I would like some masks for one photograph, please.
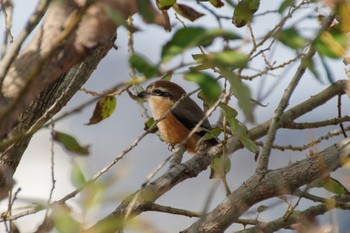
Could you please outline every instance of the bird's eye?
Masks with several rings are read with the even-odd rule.
[[[159,89],[155,89],[155,91],[154,89],[152,93],[155,95],[160,96],[164,95],[164,92],[163,91]]]

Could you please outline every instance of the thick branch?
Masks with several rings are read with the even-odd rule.
[[[117,26],[107,14],[104,9],[106,8],[121,13],[125,18],[136,12],[136,1],[130,1],[118,0],[120,1],[107,0],[101,1],[85,8],[78,5],[73,1],[55,1],[50,7],[42,26],[28,46],[13,63],[7,75],[4,80],[2,91],[3,98],[0,102],[0,106],[2,110],[0,113],[0,138],[7,136],[16,122],[23,113],[33,102],[49,85],[67,72],[72,67],[82,61],[88,56],[101,47],[110,46],[110,42],[114,40]],[[79,19],[79,14],[83,14],[82,20],[78,22],[80,26],[74,31],[69,27],[73,27]],[[71,31],[71,34],[64,34]]]
[[[72,1],[56,1],[51,7],[41,28],[28,46],[14,62],[5,78],[0,100],[0,113],[3,117],[0,121],[1,154],[0,163],[0,199],[5,196],[12,185],[12,176],[33,134],[56,113],[62,108],[87,80],[100,61],[113,46],[117,26],[105,13],[102,7],[110,7],[110,9],[117,9],[125,18],[136,12],[135,1],[119,0],[104,0],[88,8],[86,13],[79,25],[78,29],[54,51],[50,57],[40,68],[40,72],[34,78],[30,75],[32,67],[37,67],[38,63],[45,53],[51,53],[52,43],[69,21],[68,17],[78,6]],[[8,112],[4,115],[4,109],[8,109],[14,99],[18,103]]]
[[[318,205],[309,207],[305,210],[301,211],[296,211],[290,214],[288,218],[284,217],[284,216],[273,221],[266,223],[261,223],[256,226],[239,231],[235,232],[238,233],[246,233],[265,232],[263,233],[275,232],[281,229],[289,226],[298,222],[302,221],[302,219],[306,219],[321,215],[333,208],[340,207],[341,209],[341,204],[340,206],[336,204],[333,206],[328,205],[330,204],[323,203]],[[350,201],[350,197],[349,195],[345,195],[340,197],[335,198],[334,202],[336,203],[341,202],[348,202]]]
[[[327,148],[311,157],[291,164],[283,168],[270,171],[263,176],[255,175],[251,177],[238,188],[212,211],[207,214],[200,220],[195,223],[183,232],[185,233],[200,232],[213,233],[222,232],[233,223],[246,211],[254,204],[269,198],[286,194],[291,194],[298,188],[313,181],[318,178],[324,176],[342,166],[345,160],[350,158],[350,137],[340,142]]]

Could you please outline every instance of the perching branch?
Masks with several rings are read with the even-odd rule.
[[[210,233],[214,233],[222,232],[233,223],[246,211],[253,205],[261,201],[269,198],[287,194],[291,194],[298,188],[343,166],[345,159],[350,159],[350,139],[348,138],[327,148],[309,158],[293,163],[285,167],[267,172],[263,177],[258,174],[254,175],[248,179],[220,204],[215,208],[203,217],[204,221],[198,221],[182,232],[184,233],[203,232]]]
[[[336,203],[349,202],[350,200],[350,195],[344,195],[342,196],[338,196],[329,200],[334,199],[335,205],[330,205],[326,203],[321,204],[314,206],[312,206],[302,211],[296,211],[290,214],[288,218],[282,217],[270,222],[266,223],[261,223],[256,226],[239,231],[234,233],[248,233],[263,232],[267,233],[271,232],[275,232],[283,228],[285,228],[291,225],[299,222],[303,219],[306,219],[321,215],[332,209],[339,207],[342,208],[342,205]]]

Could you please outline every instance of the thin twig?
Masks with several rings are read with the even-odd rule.
[[[180,215],[190,217],[200,217],[203,215],[199,212],[197,212],[183,209],[175,208],[173,207],[160,205],[155,203],[151,203],[148,207],[147,205],[147,211],[155,211],[159,212],[172,214],[176,215]]]
[[[128,30],[128,47],[129,57],[130,57],[135,54],[134,43],[134,33],[132,30]],[[140,111],[141,115],[145,121],[149,120],[150,118],[144,104],[140,102],[137,102],[138,107]],[[130,64],[129,71],[131,80],[136,80],[136,71]],[[132,86],[132,90],[137,93],[138,93],[143,90],[141,86],[141,85],[136,82]],[[128,18],[128,22],[129,28],[134,28],[133,21],[132,17],[131,16]]]
[[[234,232],[237,233],[243,233],[266,232],[275,232],[281,229],[289,226],[298,221],[302,218],[313,217],[319,215],[321,215],[334,208],[339,207],[341,208],[342,204],[342,203],[347,202],[350,200],[350,196],[348,195],[344,195],[340,196],[336,196],[334,197],[335,205],[331,205],[323,203],[315,206],[312,206],[302,211],[294,211],[289,217],[287,221],[284,217],[279,218],[270,222],[265,222],[257,225],[253,227],[238,231]]]
[[[338,103],[337,107],[338,111],[338,118],[341,118],[342,116],[341,99],[341,95],[338,95]],[[342,122],[339,122],[339,125],[341,130],[344,137],[347,138],[347,136],[346,132],[344,128],[344,126]]]
[[[145,187],[150,184],[150,183],[153,178],[160,170],[160,169],[164,167],[167,162],[169,162],[174,155],[175,154],[182,153],[182,155],[185,151],[185,148],[182,146],[177,146],[171,155],[169,156],[161,163],[147,176],[146,181],[142,184],[141,188]],[[138,192],[133,198],[130,202],[127,207],[126,212],[124,216],[124,221],[126,221],[131,213],[139,198],[140,194],[140,192]]]
[[[312,58],[316,51],[311,47],[309,51],[306,55],[302,60],[293,78],[285,90],[283,95],[272,119],[267,135],[262,152],[259,156],[258,164],[257,165],[256,172],[260,174],[264,174],[268,168],[269,158],[271,151],[273,142],[274,142],[277,130],[280,126],[281,118],[282,114],[289,104],[289,100],[296,87],[303,76],[307,67],[306,62],[307,60]]]
[[[316,139],[311,140],[310,142],[304,145],[300,146],[296,146],[288,145],[284,146],[278,145],[272,145],[272,148],[275,149],[283,151],[287,150],[298,151],[303,151],[312,147],[319,143],[320,143],[324,140],[327,140],[332,137],[341,135],[342,134],[342,130],[339,129],[328,133]],[[254,142],[259,146],[263,146],[263,142],[258,141]],[[343,129],[346,131],[350,131],[350,126]]]
[[[345,122],[349,122],[350,120],[350,116],[346,116],[339,118],[335,118],[322,121],[314,122],[304,122],[300,123],[292,122],[286,122],[281,126],[284,128],[286,128],[296,130],[302,130],[307,129],[324,127],[332,125],[336,125]]]
[[[51,123],[51,146],[50,150],[51,154],[51,189],[49,195],[49,197],[47,203],[48,207],[50,205],[52,198],[53,192],[55,188],[56,181],[55,176],[55,159],[54,142],[54,123]],[[49,211],[49,207],[46,211],[44,219],[44,222],[46,222],[48,217]]]

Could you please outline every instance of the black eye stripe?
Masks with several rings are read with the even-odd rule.
[[[152,93],[155,95],[162,95],[164,92],[163,91],[159,89],[155,89],[155,91],[154,89]]]
[[[163,91],[160,89],[156,89],[152,91],[152,95],[159,96],[167,97],[171,97],[171,94],[169,92]]]

